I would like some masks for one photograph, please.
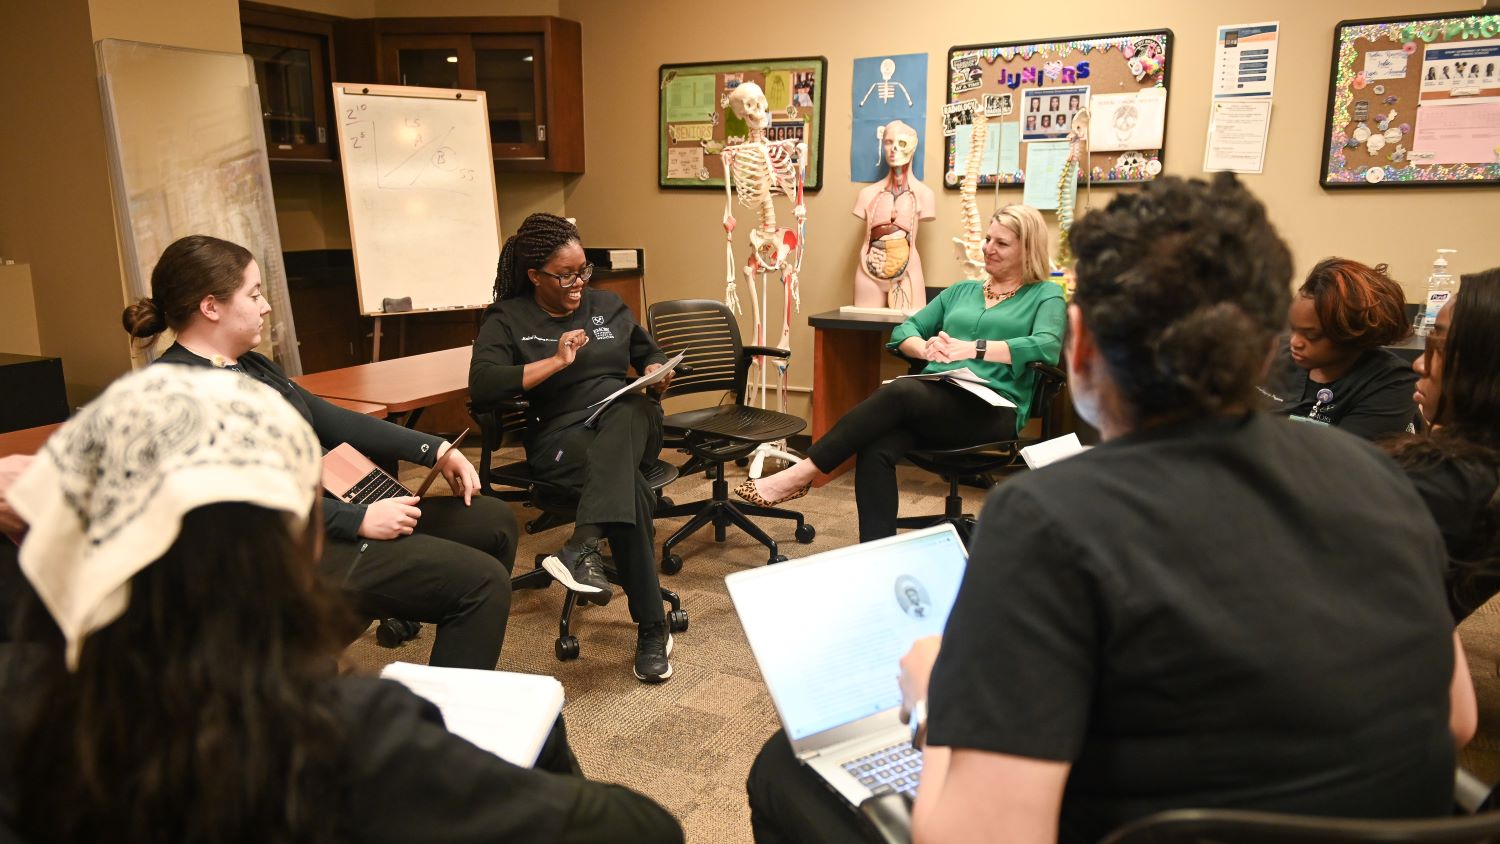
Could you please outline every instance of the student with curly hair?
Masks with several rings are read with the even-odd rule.
[[[1428,434],[1398,440],[1388,445],[1427,504],[1443,534],[1450,560],[1446,575],[1449,602],[1455,621],[1461,621],[1500,591],[1500,340],[1500,267],[1462,277],[1458,294],[1442,309],[1428,338],[1425,353],[1411,365],[1417,376],[1415,398],[1431,428]]]
[[[1411,394],[1415,376],[1402,358],[1381,347],[1403,339],[1409,332],[1402,288],[1386,274],[1385,264],[1373,267],[1349,259],[1329,258],[1317,263],[1287,310],[1290,333],[1278,348],[1271,373],[1261,388],[1271,411],[1301,421],[1334,426],[1370,440],[1408,431],[1416,410]]]
[[[653,516],[656,498],[640,469],[662,448],[662,410],[654,397],[631,393],[614,400],[593,425],[585,425],[595,404],[629,382],[628,367],[650,374],[668,359],[616,294],[587,286],[594,267],[587,262],[575,224],[549,213],[531,214],[504,245],[497,272],[494,303],[486,312],[474,348],[470,374],[470,393],[477,406],[524,393],[531,408],[525,450],[533,477],[579,493],[575,530],[560,550],[544,560],[543,566],[583,601],[606,605],[613,591],[604,573],[600,542],[607,538],[618,567],[631,614],[639,628],[634,674],[642,682],[662,682],[671,676],[672,637],[666,626],[655,565]]]
[[[1169,808],[1224,807],[1357,817],[1439,816],[1451,811],[1455,742],[1468,740],[1476,718],[1472,688],[1441,592],[1442,539],[1396,465],[1365,442],[1312,425],[1294,425],[1255,411],[1255,385],[1286,314],[1291,258],[1260,204],[1228,173],[1211,182],[1161,178],[1081,218],[1072,230],[1078,286],[1067,312],[1069,386],[1080,415],[1099,428],[1103,442],[1092,450],[996,486],[981,512],[962,586],[942,636],[920,640],[900,663],[903,703],[925,748],[913,820],[916,841],[1094,842],[1126,822]],[[758,840],[845,840],[854,815],[813,784],[780,732],[767,743],[749,774],[750,806]]]

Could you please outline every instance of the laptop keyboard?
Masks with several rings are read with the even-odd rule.
[[[852,760],[841,765],[845,770],[873,792],[883,791],[880,787],[885,786],[915,799],[917,787],[922,766],[922,754],[908,743],[901,743]]]
[[[403,486],[381,470],[374,469],[350,489],[345,495],[345,501],[356,504],[367,504],[384,499],[408,495],[410,494]]]

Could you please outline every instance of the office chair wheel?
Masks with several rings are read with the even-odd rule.
[[[571,635],[559,637],[555,643],[555,652],[556,656],[559,661],[569,661],[578,658],[580,651],[580,644],[578,638]]]
[[[817,534],[814,526],[810,524],[805,523],[797,527],[795,534],[795,538],[799,543],[804,544],[812,542]]]
[[[786,555],[778,554],[771,556],[768,560],[768,565],[785,562],[789,559]]]
[[[666,556],[661,559],[660,567],[662,572],[669,575],[674,575],[680,572],[683,566],[683,560],[681,556],[675,553]]]
[[[376,630],[377,643],[383,648],[395,648],[417,636],[420,630],[421,623],[392,618],[382,619]]]
[[[677,609],[668,613],[668,622],[670,631],[675,632],[682,632],[687,630],[689,625],[689,618],[686,610]]]

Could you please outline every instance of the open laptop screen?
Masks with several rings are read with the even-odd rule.
[[[942,632],[962,579],[967,553],[955,531],[944,526],[818,554],[801,560],[731,574],[726,581],[750,644],[790,737],[793,741],[899,706],[898,663],[915,639]]]

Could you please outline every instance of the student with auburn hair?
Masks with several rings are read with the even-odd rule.
[[[1299,290],[1288,311],[1290,330],[1274,357],[1271,374],[1261,388],[1271,411],[1301,421],[1334,426],[1370,440],[1410,430],[1416,408],[1411,394],[1416,377],[1402,358],[1381,347],[1404,339],[1409,332],[1402,288],[1386,274],[1385,264],[1372,267],[1350,259],[1327,258],[1317,264]]]
[[[121,318],[127,333],[148,343],[169,327],[176,339],[157,362],[227,369],[273,388],[312,426],[325,450],[346,442],[376,462],[404,460],[426,466],[438,465],[458,496],[389,498],[363,506],[328,496],[321,513],[327,542],[320,563],[321,573],[345,595],[364,619],[392,617],[436,624],[431,665],[493,670],[500,654],[510,606],[510,577],[518,532],[514,515],[506,504],[478,494],[478,474],[466,457],[441,438],[343,409],[313,395],[290,380],[274,362],[254,350],[261,340],[264,318],[270,309],[262,292],[260,270],[251,253],[242,246],[212,237],[194,234],[175,241],[163,253],[152,273],[152,295],[126,308]]]
[[[1426,353],[1411,364],[1418,377],[1415,398],[1431,428],[1428,434],[1400,439],[1388,445],[1423,498],[1443,534],[1449,555],[1447,574],[1449,604],[1456,622],[1464,619],[1500,591],[1500,267],[1462,277],[1458,294],[1441,310],[1427,339]]]

